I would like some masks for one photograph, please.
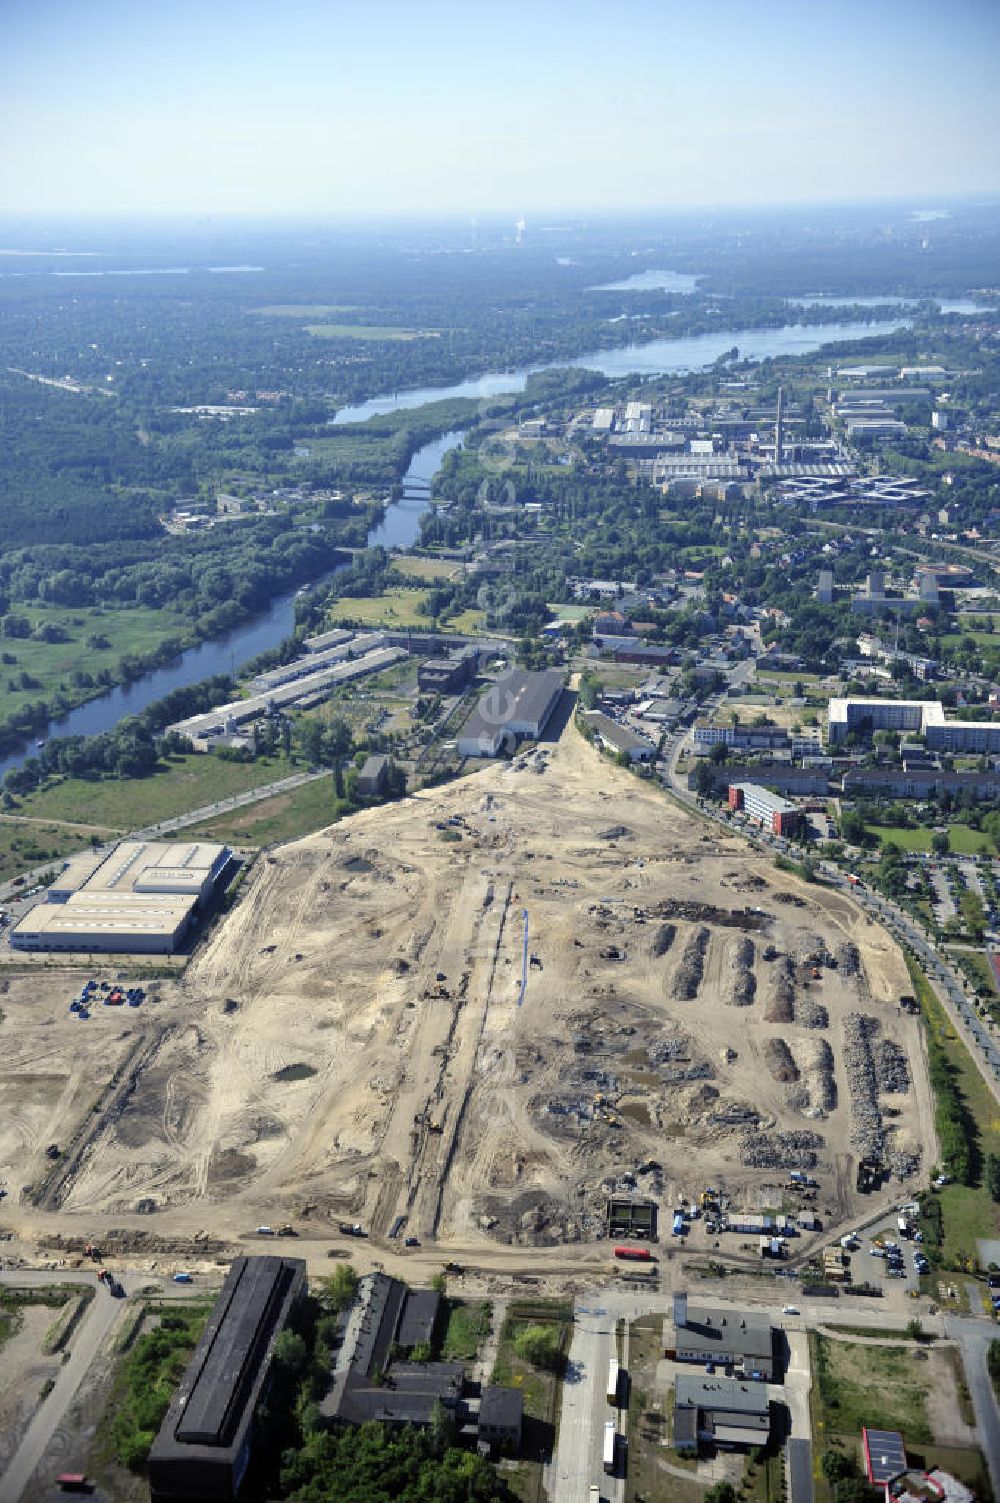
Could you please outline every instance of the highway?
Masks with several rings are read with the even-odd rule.
[[[60,1270],[52,1273],[26,1270],[0,1271],[0,1282],[21,1287],[46,1284],[79,1283],[98,1287],[77,1329],[69,1341],[70,1356],[58,1372],[52,1390],[38,1407],[0,1481],[0,1503],[17,1503],[40,1462],[52,1450],[54,1438],[91,1366],[114,1326],[127,1308],[125,1300],[112,1297],[98,1281],[95,1273]],[[124,1273],[120,1279],[128,1295],[151,1283],[149,1275]],[[68,1463],[62,1457],[60,1469]]]

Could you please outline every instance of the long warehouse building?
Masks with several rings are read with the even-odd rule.
[[[10,932],[11,948],[34,951],[137,953],[173,953],[182,946],[197,916],[212,900],[233,856],[227,846],[200,842],[153,842],[130,840],[121,842],[106,856],[74,857],[47,890],[47,900],[32,907]]]
[[[306,1286],[306,1263],[302,1259],[264,1256],[234,1259],[204,1333],[193,1354],[150,1451],[147,1468],[152,1503],[197,1503],[202,1500],[231,1500],[237,1497],[250,1460],[254,1415],[269,1378],[276,1344]]]
[[[275,709],[294,704],[334,685],[378,672],[406,657],[407,653],[401,648],[385,647],[349,660],[338,662],[326,668],[273,688],[267,692],[236,700],[170,725],[166,732],[179,734],[190,739],[197,750],[208,750],[214,739]]]

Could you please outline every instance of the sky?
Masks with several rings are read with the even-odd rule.
[[[507,0],[489,5],[445,0],[139,0],[0,0],[0,209],[16,213],[462,214],[635,209],[901,198],[933,203],[946,196],[1000,191],[1000,0],[600,0]]]

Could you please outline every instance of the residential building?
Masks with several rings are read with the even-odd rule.
[[[766,828],[781,836],[794,835],[800,826],[801,816],[799,808],[782,796],[758,784],[752,783],[730,784],[728,795],[729,809],[743,811]]]
[[[943,705],[937,700],[924,701],[848,698],[833,698],[828,703],[828,742],[836,745],[852,733],[868,736],[879,729],[923,735],[928,748],[938,751],[1000,755],[1000,722],[946,720]]]

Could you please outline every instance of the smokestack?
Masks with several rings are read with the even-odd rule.
[[[775,429],[775,464],[780,464],[782,460],[783,448],[783,388],[779,385],[777,396],[777,409]]]
[[[675,1328],[679,1330],[687,1326],[687,1303],[688,1297],[686,1292],[673,1292],[673,1317]]]

